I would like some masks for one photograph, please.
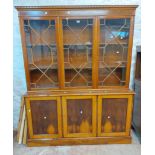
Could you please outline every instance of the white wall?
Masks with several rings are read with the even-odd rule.
[[[29,6],[54,5],[131,5],[138,4],[139,6],[136,11],[135,22],[134,38],[133,47],[132,61],[131,70],[131,77],[130,88],[132,88],[134,75],[134,68],[136,52],[136,46],[141,44],[141,11],[140,0],[87,0],[89,1],[83,0],[14,0],[14,6]],[[13,108],[14,121],[13,126],[15,130],[17,127],[19,114],[21,97],[26,91],[26,85],[24,68],[23,63],[22,51],[21,44],[21,40],[20,36],[19,29],[18,15],[16,10],[14,9],[13,15],[14,17],[13,27],[14,33],[14,55],[14,64],[13,68],[14,84],[14,110]]]

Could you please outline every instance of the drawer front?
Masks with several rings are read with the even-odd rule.
[[[130,95],[108,95],[104,96],[99,96],[98,101],[98,136],[128,136],[131,123],[131,119],[132,103],[132,96]]]
[[[30,137],[31,138],[55,138],[60,137],[62,136],[61,129],[61,111],[60,98],[58,97],[30,97],[26,99],[26,105],[28,121],[28,126]]]
[[[96,136],[96,97],[94,96],[72,96],[68,97],[64,97],[62,98],[63,114],[63,125],[64,137],[89,137]]]

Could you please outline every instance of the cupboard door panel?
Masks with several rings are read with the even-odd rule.
[[[28,119],[30,134],[31,138],[36,138],[60,137],[61,135],[61,112],[60,99],[58,98],[52,98],[48,97],[46,98],[43,97],[39,98],[35,98],[27,99],[27,105]]]
[[[126,73],[127,63],[128,49],[129,36],[130,26],[130,19],[128,18],[124,18],[120,19],[100,19],[100,34],[99,63],[99,86],[124,86],[126,83]]]
[[[98,135],[101,136],[108,136],[112,135],[114,136],[127,135],[128,133],[128,124],[130,124],[130,118],[131,113],[128,112],[131,111],[131,99],[127,96],[122,96],[124,97],[118,96],[103,96],[99,96],[98,111],[99,115],[98,124]]]
[[[102,122],[101,132],[125,132],[126,122],[127,106],[127,99],[102,99],[102,120],[101,124]]]
[[[88,97],[84,96],[80,97],[81,96],[77,96],[73,97],[63,97],[63,106],[64,130],[64,136],[67,137],[81,137],[86,136],[84,137],[90,136],[94,136],[96,131],[96,109],[95,97]]]
[[[65,80],[64,85],[65,83],[65,87],[85,87],[92,86],[92,52],[93,32],[93,19],[86,19],[88,18],[83,19],[79,19],[65,18],[67,19],[62,19],[63,35],[64,58],[64,66]]]
[[[24,20],[24,28],[26,40],[26,45],[28,62],[28,66],[30,77],[30,87],[35,89],[42,88],[58,88],[58,73],[57,54],[56,41],[55,24],[55,20],[35,20],[29,19],[31,20]]]

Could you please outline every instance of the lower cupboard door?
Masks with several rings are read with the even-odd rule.
[[[63,116],[63,125],[64,137],[89,137],[96,136],[96,97],[94,96],[66,96],[62,98]]]
[[[132,107],[132,95],[107,95],[105,96],[99,96],[98,101],[98,136],[129,136],[130,130],[131,121]]]
[[[30,137],[31,138],[55,138],[60,137],[62,136],[61,127],[61,111],[60,98],[58,97],[30,97],[26,98],[26,104],[28,123],[28,129]]]

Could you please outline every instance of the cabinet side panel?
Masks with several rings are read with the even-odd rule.
[[[132,54],[133,40],[134,26],[134,17],[133,15],[130,19],[130,31],[129,35],[130,33],[129,39],[128,50],[128,54],[127,63],[128,61],[127,65],[126,80],[126,86],[129,87],[130,77],[130,72],[131,64]]]
[[[23,55],[24,61],[24,65],[26,78],[27,84],[27,89],[30,90],[30,77],[28,67],[28,60],[27,53],[25,36],[24,27],[24,21],[22,17],[19,17],[20,29],[22,44]]]

